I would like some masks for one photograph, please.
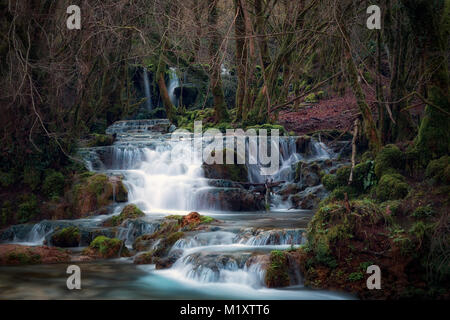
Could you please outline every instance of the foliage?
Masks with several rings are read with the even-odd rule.
[[[403,163],[403,154],[397,146],[393,145],[387,145],[376,155],[375,162],[375,172],[376,176],[380,179],[384,174],[391,173],[396,173],[398,169],[402,167]]]

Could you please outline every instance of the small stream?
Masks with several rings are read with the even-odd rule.
[[[1,235],[0,242],[41,246],[57,227],[78,226],[81,232],[81,247],[73,250],[80,252],[98,233],[122,239],[130,247],[138,236],[155,232],[165,216],[173,214],[185,215],[193,210],[219,220],[203,231],[189,232],[174,244],[169,254],[174,256],[176,261],[169,269],[156,270],[154,265],[133,265],[133,257],[78,264],[82,271],[82,290],[70,293],[66,288],[66,265],[45,265],[22,267],[0,267],[0,299],[272,299],[347,299],[351,297],[341,293],[311,290],[304,288],[301,275],[297,275],[294,283],[283,289],[267,289],[264,284],[265,271],[259,258],[273,250],[285,250],[305,243],[304,233],[313,213],[307,210],[289,210],[290,204],[277,195],[272,195],[270,211],[234,212],[227,209],[222,202],[205,201],[205,195],[218,191],[252,193],[228,182],[205,179],[201,164],[190,154],[192,139],[188,137],[175,141],[167,134],[151,130],[153,126],[162,124],[149,121],[130,121],[117,123],[108,129],[108,133],[115,133],[118,139],[113,146],[86,149],[81,152],[91,170],[108,174],[121,176],[129,192],[129,203],[134,203],[146,213],[144,218],[125,222],[115,234],[113,230],[101,227],[102,222],[113,215],[119,214],[125,204],[117,204],[110,208],[111,214],[72,221],[43,221],[37,224],[12,226]],[[293,182],[296,162],[330,159],[334,154],[323,144],[314,140],[307,155],[298,153],[293,137],[280,138],[280,169],[270,178],[277,181]],[[257,165],[248,166],[249,182],[265,181]]]

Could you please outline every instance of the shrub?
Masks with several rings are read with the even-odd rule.
[[[17,218],[20,224],[21,223],[26,223],[34,219],[39,212],[36,195],[30,194],[30,195],[26,195],[22,196],[23,202],[19,204],[17,214]]]
[[[51,170],[50,171],[46,176],[44,180],[42,188],[45,195],[49,197],[49,198],[62,196],[64,193],[65,178],[61,172],[58,172]]]
[[[381,178],[384,174],[391,173],[396,173],[398,169],[403,166],[403,154],[397,146],[393,145],[387,145],[378,153],[375,159],[375,173],[378,178]]]
[[[425,218],[433,216],[436,213],[430,205],[427,206],[421,206],[416,208],[412,215],[413,217],[420,218]]]
[[[376,191],[378,199],[382,201],[402,199],[407,195],[409,191],[409,187],[405,180],[403,176],[399,174],[385,174],[380,180],[377,187]]]

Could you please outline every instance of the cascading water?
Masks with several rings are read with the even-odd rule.
[[[174,106],[178,107],[178,99],[175,94],[175,89],[180,86],[180,82],[178,77],[176,68],[171,67],[170,69],[169,67],[169,80],[168,89],[169,97],[171,101]]]
[[[303,244],[307,214],[301,211],[241,212],[217,211],[216,203],[204,202],[204,195],[219,189],[224,191],[237,189],[238,183],[210,180],[205,178],[202,162],[192,156],[193,139],[189,134],[175,140],[166,134],[169,124],[163,120],[119,121],[106,131],[117,136],[114,146],[89,149],[81,152],[90,167],[110,175],[121,175],[129,192],[128,199],[146,213],[145,217],[135,220],[128,220],[116,229],[100,228],[102,221],[110,216],[70,221],[43,222],[34,226],[25,226],[21,228],[11,228],[10,232],[3,233],[4,241],[31,242],[42,244],[54,230],[72,225],[80,227],[84,247],[99,233],[124,240],[129,248],[138,236],[155,233],[164,222],[161,217],[174,213],[185,214],[191,211],[198,211],[221,221],[205,230],[186,232],[185,236],[172,245],[167,257],[173,264],[170,268],[156,271],[154,266],[138,267],[148,273],[132,285],[134,290],[141,287],[145,294],[154,293],[156,298],[191,298],[280,299],[338,299],[342,296],[325,292],[311,292],[301,288],[286,290],[267,289],[264,284],[268,256],[272,250],[284,250]],[[280,153],[280,168],[271,177],[261,176],[261,165],[248,166],[249,180],[254,183],[263,182],[268,178],[274,181],[293,181],[293,166],[300,160],[323,159],[330,156],[330,152],[318,142],[312,141],[308,154],[298,153],[295,137],[282,137],[279,146],[273,146],[271,151]],[[273,195],[274,208],[282,208],[283,202]],[[161,244],[161,238],[152,244],[150,250],[157,250]],[[124,204],[115,207],[112,215],[119,214]],[[291,285],[302,285],[299,280]],[[158,131],[162,126],[166,129]]]
[[[144,90],[146,98],[146,107],[147,111],[151,111],[152,109],[152,101],[150,85],[148,72],[146,68],[143,68],[142,72],[142,76],[144,85]]]

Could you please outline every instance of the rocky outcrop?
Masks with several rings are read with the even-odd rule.
[[[75,183],[69,196],[69,201],[72,205],[73,218],[80,218],[85,217],[94,213],[98,213],[104,207],[113,203],[113,201],[120,202],[126,202],[128,198],[128,193],[120,178],[116,177],[109,177],[103,174],[95,174],[89,173],[80,177]]]
[[[68,251],[62,250],[57,248],[53,248],[45,246],[36,246],[34,247],[18,245],[8,244],[0,245],[0,265],[19,265],[42,264],[65,263],[70,261],[70,255]]]
[[[71,226],[73,227],[68,227],[58,231],[53,234],[50,239],[50,243],[54,246],[59,247],[78,247],[80,243],[81,239],[81,235],[80,230],[76,227]]]

